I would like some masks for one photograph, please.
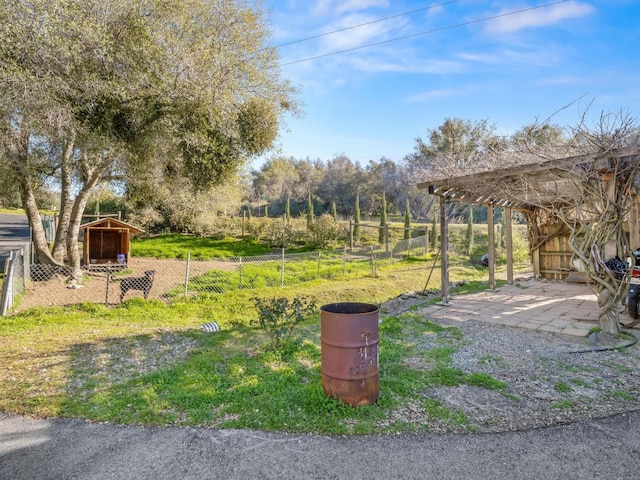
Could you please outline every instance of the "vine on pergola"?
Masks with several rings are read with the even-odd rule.
[[[560,185],[566,194],[533,205],[533,210],[528,213],[529,237],[532,250],[546,241],[541,231],[540,225],[555,225],[557,234],[567,231],[569,235],[569,245],[577,262],[586,275],[589,283],[598,295],[599,312],[599,324],[603,332],[616,335],[620,331],[619,314],[621,302],[626,293],[627,280],[622,271],[620,263],[612,259],[627,258],[631,251],[625,225],[628,221],[630,212],[637,216],[637,211],[630,209],[635,198],[639,170],[637,154],[628,156],[612,155],[614,151],[619,152],[630,145],[638,145],[638,128],[630,117],[619,114],[613,118],[613,124],[608,124],[610,117],[602,116],[596,131],[585,129],[583,123],[573,131],[573,138],[577,147],[595,152],[589,161],[565,164],[547,172],[544,183]],[[526,154],[547,158],[549,152],[539,148],[531,148],[524,142]],[[540,186],[531,181],[526,186],[534,190]],[[555,233],[545,232],[552,237]]]
[[[622,111],[611,114],[602,114],[595,127],[586,127],[584,115],[578,126],[568,129],[552,125],[547,121],[526,126],[508,139],[486,144],[474,151],[470,161],[468,153],[444,149],[433,152],[416,172],[422,179],[419,187],[443,198],[520,209],[527,219],[530,249],[532,253],[556,236],[567,236],[574,263],[584,271],[598,298],[600,309],[600,326],[603,332],[614,334],[619,332],[619,305],[626,291],[625,265],[615,257],[626,258],[630,252],[625,222],[637,228],[637,208],[631,209],[636,201],[640,179],[638,175],[640,159],[640,130],[631,116]],[[638,232],[634,231],[632,237],[637,238]]]
[[[572,201],[553,202],[546,205],[539,205],[529,217],[538,215],[556,217],[569,232],[569,245],[575,257],[587,276],[589,283],[596,291],[600,308],[599,324],[603,332],[615,334],[619,332],[619,305],[626,292],[624,275],[609,261],[617,256],[625,258],[630,254],[629,241],[624,226],[628,218],[631,202],[631,193],[634,186],[638,166],[635,158],[617,158],[606,161],[606,169],[597,162],[554,172],[554,176],[573,192]]]

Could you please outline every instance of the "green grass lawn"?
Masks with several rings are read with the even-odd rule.
[[[446,408],[420,394],[426,386],[470,384],[491,388],[503,388],[496,380],[462,372],[451,367],[451,354],[465,342],[459,331],[440,327],[412,313],[386,318],[381,327],[380,356],[380,397],[374,405],[354,408],[323,395],[320,368],[319,313],[305,320],[293,334],[293,342],[279,351],[270,350],[267,335],[253,323],[258,316],[251,298],[258,294],[263,298],[309,296],[319,305],[341,301],[356,301],[378,304],[407,291],[421,290],[433,261],[429,257],[379,270],[377,278],[311,281],[301,286],[227,292],[216,296],[179,300],[168,304],[134,298],[113,309],[94,304],[33,310],[0,319],[0,411],[47,417],[79,417],[99,421],[153,425],[201,425],[231,428],[248,428],[329,434],[389,433],[415,431],[417,426],[389,420],[392,412],[418,404],[444,425],[465,426],[464,414]],[[482,289],[486,270],[456,266],[451,280],[471,280],[466,289]],[[422,337],[436,338],[444,353],[433,359],[421,345]],[[426,370],[407,367],[409,357],[430,362],[434,367]],[[203,333],[200,324],[217,320],[222,330],[217,333]],[[439,269],[434,271],[431,287],[439,285]]]
[[[451,355],[466,341],[456,329],[444,329],[412,313],[385,318],[381,326],[380,357],[380,397],[374,405],[354,408],[326,396],[322,391],[320,365],[319,314],[310,316],[294,331],[292,343],[277,351],[270,349],[268,335],[256,326],[257,311],[251,297],[269,298],[307,296],[320,305],[337,302],[359,302],[379,304],[408,291],[422,291],[431,272],[430,289],[440,288],[440,270],[429,255],[376,265],[374,278],[369,262],[348,265],[345,273],[341,255],[323,258],[321,280],[314,253],[302,254],[294,272],[304,283],[280,288],[279,261],[268,267],[273,278],[252,273],[250,262],[221,280],[213,271],[191,280],[189,286],[196,296],[183,298],[179,295],[169,303],[133,298],[114,308],[93,304],[35,309],[0,319],[0,411],[46,417],[79,417],[93,420],[150,425],[198,425],[231,428],[248,428],[329,434],[393,433],[415,431],[418,426],[393,420],[395,412],[418,405],[444,426],[464,427],[466,420],[461,412],[450,410],[423,395],[424,387],[466,384],[495,389],[505,387],[494,379],[457,370],[451,366]],[[134,240],[131,255],[184,259],[189,252],[194,258],[245,257],[272,253],[265,244],[249,240],[219,240],[179,235],[165,235]],[[486,289],[486,269],[472,266],[465,257],[452,256],[451,281],[466,280],[466,290]],[[213,334],[201,332],[200,324],[217,321],[222,331]],[[436,339],[437,349],[423,349],[423,338]],[[412,368],[408,358],[432,365],[427,369]],[[241,284],[259,281],[252,289],[235,290]],[[221,293],[198,295],[198,290]]]
[[[193,258],[205,258],[251,256],[257,256],[271,253],[271,249],[267,245],[251,239],[241,240],[230,238],[220,240],[204,237],[191,236],[179,234],[167,234],[150,237],[138,237],[133,239],[131,245],[131,255],[135,257],[178,258],[186,258],[189,252]]]

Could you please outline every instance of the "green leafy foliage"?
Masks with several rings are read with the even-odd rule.
[[[340,239],[344,237],[344,231],[340,224],[329,214],[323,214],[312,222],[309,228],[310,240],[313,247],[319,249],[326,248],[334,244]]]
[[[259,315],[257,321],[260,328],[267,332],[270,340],[270,347],[275,350],[279,349],[288,342],[294,329],[307,317],[315,313],[317,306],[315,302],[304,297],[296,297],[292,300],[284,297],[269,299],[265,299],[257,297],[252,299],[258,310]]]

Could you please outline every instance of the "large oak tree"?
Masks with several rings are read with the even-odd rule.
[[[3,159],[11,168],[33,231],[34,247],[41,263],[62,264],[65,256],[77,272],[80,264],[77,241],[81,217],[90,195],[97,186],[116,179],[143,178],[151,171],[173,178],[186,178],[191,188],[202,189],[225,180],[248,156],[259,154],[272,146],[284,111],[295,110],[295,91],[280,78],[275,49],[265,46],[270,34],[259,1],[241,0],[182,0],[174,3],[161,0],[31,0],[27,2],[1,0],[0,13],[0,145]],[[59,224],[52,250],[46,243],[35,199],[35,186],[44,182],[60,188]]]

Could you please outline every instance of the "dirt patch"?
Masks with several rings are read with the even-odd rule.
[[[23,311],[34,307],[62,306],[80,303],[100,303],[114,306],[120,303],[120,282],[122,278],[131,277],[143,277],[145,271],[151,270],[155,271],[153,286],[150,293],[149,298],[167,301],[174,296],[183,295],[187,269],[187,261],[178,259],[132,258],[127,267],[126,273],[113,272],[108,283],[107,271],[91,270],[86,270],[80,285],[72,285],[68,277],[62,274],[53,275],[48,281],[31,281],[24,294],[16,311]],[[236,267],[233,263],[221,261],[191,261],[188,266],[189,278],[193,278],[214,269],[224,271],[232,270]],[[142,297],[144,292],[137,290],[131,290],[125,294],[125,298]]]
[[[450,367],[489,383],[487,386],[464,384],[423,389],[423,403],[395,409],[389,420],[401,421],[439,433],[496,432],[512,430],[521,430],[587,420],[640,409],[640,347],[636,340],[637,331],[627,331],[618,338],[597,333],[584,338],[475,321],[459,322],[429,318],[434,323],[459,329],[463,337],[453,356]],[[406,296],[406,303],[399,298],[384,305],[382,310],[393,316],[411,310],[417,315],[426,316],[426,310],[416,306],[420,296]],[[434,367],[430,361],[419,358],[411,358],[406,360],[409,368],[428,371]],[[423,337],[413,339],[425,352],[441,346],[434,338]]]

